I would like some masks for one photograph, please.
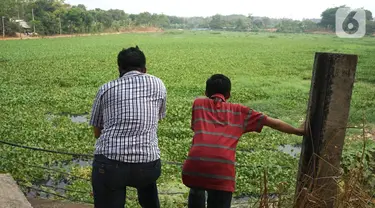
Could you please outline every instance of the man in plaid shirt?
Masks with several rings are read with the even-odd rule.
[[[118,55],[118,65],[120,77],[101,86],[94,101],[90,123],[94,128],[94,133],[97,140],[95,150],[95,157],[93,162],[92,181],[95,208],[123,208],[125,204],[127,186],[133,187],[137,189],[139,202],[143,208],[160,208],[156,181],[161,175],[160,151],[158,147],[157,129],[159,120],[165,118],[166,108],[166,89],[163,82],[158,78],[152,75],[146,74],[146,59],[144,53],[137,46],[122,50]]]

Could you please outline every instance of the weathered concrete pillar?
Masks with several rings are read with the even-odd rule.
[[[315,57],[308,110],[306,121],[307,121],[309,130],[309,135],[304,137],[302,147],[299,166],[299,170],[297,178],[296,197],[295,207],[299,208],[306,207],[319,207],[330,208],[334,207],[338,186],[335,179],[339,174],[339,168],[349,114],[350,105],[358,57],[356,55],[321,53],[316,53]]]

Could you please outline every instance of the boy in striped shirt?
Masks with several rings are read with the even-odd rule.
[[[191,148],[182,170],[182,178],[183,182],[187,187],[191,188],[189,196],[188,208],[205,208],[205,191],[209,192],[207,202],[209,208],[230,208],[232,198],[232,194],[235,190],[235,151],[239,140],[242,135],[249,132],[256,132],[260,133],[265,125],[281,132],[303,136],[305,131],[304,128],[296,128],[280,120],[272,118],[243,105],[230,103],[226,102],[230,98],[231,84],[230,79],[224,75],[220,74],[215,74],[208,79],[206,83],[206,94],[207,98],[197,98],[193,104],[191,127],[194,132],[194,135]]]

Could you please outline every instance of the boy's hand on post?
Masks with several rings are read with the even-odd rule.
[[[307,125],[306,121],[304,121],[299,128],[300,133],[301,131],[301,136],[303,136],[307,135],[308,129],[307,130]]]

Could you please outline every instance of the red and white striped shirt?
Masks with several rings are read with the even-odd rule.
[[[182,176],[183,183],[187,186],[209,190],[218,190],[231,192],[235,192],[235,166],[236,156],[235,152],[239,139],[244,133],[251,132],[261,132],[266,118],[264,114],[255,111],[248,107],[238,104],[234,104],[226,102],[225,97],[220,94],[216,94],[209,98],[199,98],[195,100],[193,105],[191,127],[194,132],[192,146],[183,167]]]

